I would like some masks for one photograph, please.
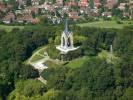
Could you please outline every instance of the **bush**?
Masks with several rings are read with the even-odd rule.
[[[119,20],[117,20],[116,23],[119,24],[123,24],[123,22]]]

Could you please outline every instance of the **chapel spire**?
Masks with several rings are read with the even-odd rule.
[[[64,29],[65,34],[66,34],[70,33],[68,31],[68,20],[66,18],[65,23],[65,31]]]
[[[61,51],[62,54],[66,54],[71,51],[73,51],[79,48],[80,47],[76,47],[75,49],[73,41],[73,36],[72,32],[68,30],[68,19],[67,19],[63,21],[65,21],[64,28],[64,30],[61,35],[61,44],[60,45],[56,47],[59,51]]]

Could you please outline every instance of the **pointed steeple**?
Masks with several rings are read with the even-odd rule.
[[[65,23],[65,31],[64,29],[65,34],[69,34],[68,27],[68,20],[66,18]]]

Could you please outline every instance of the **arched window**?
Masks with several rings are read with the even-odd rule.
[[[65,46],[65,40],[63,36],[63,46]]]
[[[69,36],[68,39],[67,46],[70,47],[71,45],[71,40]]]

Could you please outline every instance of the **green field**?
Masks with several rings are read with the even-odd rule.
[[[119,24],[115,21],[99,21],[95,22],[91,22],[79,24],[76,24],[81,27],[92,27],[105,28],[113,28],[120,29],[124,27],[124,26],[128,26],[133,25],[133,21],[122,21],[122,24]]]
[[[55,60],[51,61],[53,60],[49,60],[44,63],[45,64],[49,67],[57,67],[63,64],[61,62],[53,61]]]
[[[33,62],[35,62],[44,58],[45,57],[43,57],[39,55],[34,55],[30,61]]]
[[[88,60],[89,60],[89,57],[83,56],[85,57],[78,58],[73,60],[69,62],[66,66],[73,69],[77,68],[82,67],[83,64]]]
[[[4,25],[0,25],[0,29],[3,29],[8,32],[12,31],[12,29],[16,28],[23,29],[25,27],[23,26],[12,26]]]
[[[45,56],[44,51],[45,53],[46,46],[44,46],[37,48],[34,52],[33,50],[32,56],[23,63],[29,63],[29,60],[31,62],[35,62],[44,58],[43,56]]]

